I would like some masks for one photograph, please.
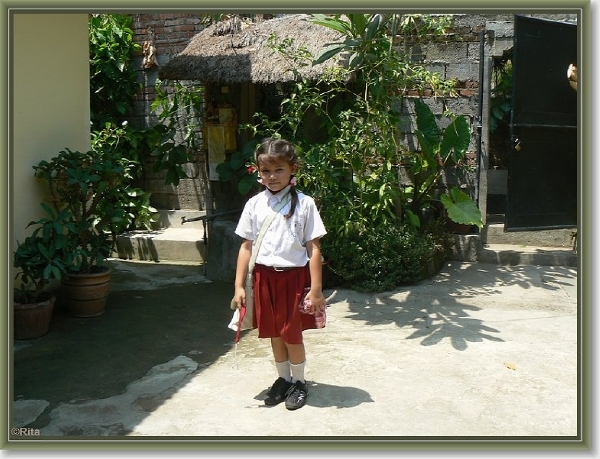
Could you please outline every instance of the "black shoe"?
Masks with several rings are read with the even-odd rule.
[[[300,408],[306,404],[306,400],[308,393],[308,388],[306,384],[300,381],[297,381],[289,388],[287,397],[285,403],[286,408],[289,410],[295,410]]]
[[[267,392],[266,397],[264,401],[265,405],[274,406],[284,401],[287,393],[292,386],[292,383],[287,381],[283,378],[279,377]]]

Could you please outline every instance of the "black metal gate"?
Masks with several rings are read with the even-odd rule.
[[[513,105],[511,125],[513,148],[510,154],[505,225],[507,231],[569,228],[577,225],[577,138],[577,92],[571,87],[567,78],[567,70],[570,64],[577,65],[577,25],[519,16],[515,16],[515,39],[513,59]]]

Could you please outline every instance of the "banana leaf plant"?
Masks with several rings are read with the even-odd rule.
[[[438,126],[435,116],[428,105],[420,99],[414,99],[417,127],[415,134],[419,144],[419,150],[410,152],[402,158],[412,185],[404,188],[405,199],[410,205],[404,210],[409,221],[414,226],[420,226],[420,219],[423,209],[434,207],[439,203],[444,207],[448,218],[457,223],[483,227],[483,218],[481,212],[472,198],[458,187],[454,186],[438,197],[441,181],[446,171],[453,166],[460,167],[461,163],[469,146],[471,137],[468,119],[463,115],[452,117],[448,126],[442,129]]]

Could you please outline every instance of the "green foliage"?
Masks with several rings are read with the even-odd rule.
[[[417,104],[418,134],[422,151],[403,151],[399,144],[402,95],[405,89],[432,90],[438,94],[452,94],[454,82],[443,82],[438,75],[412,63],[406,54],[393,47],[393,36],[399,32],[415,40],[441,33],[448,24],[446,20],[438,22],[424,15],[369,15],[355,14],[326,16],[316,14],[311,21],[338,31],[344,35],[343,40],[329,45],[313,62],[322,64],[341,53],[348,53],[350,68],[333,67],[316,83],[304,80],[297,75],[290,95],[282,101],[282,115],[274,121],[259,113],[257,125],[250,126],[255,135],[280,135],[299,145],[303,152],[303,164],[298,174],[299,183],[317,202],[328,230],[335,235],[401,222],[405,219],[416,227],[420,227],[419,210],[430,200],[444,168],[459,162],[469,145],[470,137],[468,122],[465,117],[458,117],[441,133],[434,116],[424,104]],[[295,46],[293,40],[278,41],[276,37],[271,37],[269,46],[288,60],[291,71],[309,64],[310,55],[304,48]],[[399,166],[408,164],[410,172],[423,180],[413,188],[401,189],[398,180]],[[319,136],[314,135],[314,127],[308,124],[308,119],[319,119]],[[442,165],[437,162],[441,153],[446,158]]]
[[[433,236],[420,232],[409,226],[380,225],[363,232],[354,230],[334,238],[324,238],[322,244],[323,255],[330,261],[329,268],[338,278],[341,285],[358,291],[373,292],[389,291],[400,285],[413,283],[423,278],[424,261],[437,254],[441,249]]]
[[[237,189],[241,195],[246,195],[252,191],[259,189],[258,180],[258,175],[256,174],[255,155],[256,148],[259,142],[255,139],[249,142],[244,146],[243,150],[233,153],[230,158],[226,161],[217,165],[216,171],[219,175],[220,180],[237,184]]]
[[[62,263],[69,272],[90,272],[92,266],[102,264],[103,260],[110,255],[112,247],[111,240],[111,229],[120,226],[125,213],[121,208],[112,214],[98,215],[99,208],[112,208],[105,201],[115,189],[115,185],[120,181],[124,171],[118,163],[110,158],[100,158],[90,151],[85,153],[65,149],[49,161],[44,160],[34,167],[36,177],[43,179],[48,185],[50,192],[49,199],[56,214],[64,216],[55,225],[64,250]],[[66,209],[67,213],[61,212]]]
[[[105,214],[119,214],[119,226],[114,222],[115,228],[128,229],[150,229],[155,219],[156,210],[150,204],[150,193],[145,192],[135,186],[143,178],[144,164],[144,155],[159,148],[160,137],[155,134],[154,129],[134,129],[125,119],[133,113],[133,105],[141,85],[137,80],[138,71],[133,65],[134,56],[142,48],[134,42],[134,34],[131,28],[132,20],[131,15],[109,14],[91,14],[88,19],[90,51],[90,100],[92,129],[91,136],[91,150],[100,158],[110,157],[109,162],[118,163],[122,169],[122,178],[112,191],[114,196],[112,200],[104,200],[99,204],[98,212]]]
[[[91,113],[92,130],[102,129],[105,123],[123,120],[132,113],[133,101],[141,85],[137,80],[137,71],[133,66],[133,58],[136,52],[140,51],[141,47],[133,41],[133,32],[131,28],[132,19],[130,15],[110,14],[89,14],[89,21]]]
[[[156,97],[151,107],[152,111],[157,113],[161,122],[154,127],[151,134],[156,140],[156,145],[151,154],[155,160],[153,167],[154,172],[165,171],[165,183],[178,186],[180,179],[188,177],[182,165],[192,161],[192,152],[199,151],[199,128],[203,110],[203,99],[204,87],[186,86],[179,82],[166,83],[159,80],[155,83]]]
[[[27,304],[37,302],[44,298],[44,290],[50,281],[59,280],[66,274],[66,268],[63,262],[68,252],[68,245],[67,236],[63,233],[64,227],[62,222],[69,220],[70,216],[68,208],[56,213],[47,203],[42,203],[42,207],[47,215],[39,220],[30,222],[28,226],[37,226],[33,233],[25,239],[23,243],[17,242],[17,247],[13,257],[13,266],[19,269],[16,276],[21,281],[19,286],[15,287],[13,294],[14,302],[22,304]]]
[[[449,218],[456,223],[471,225],[475,224],[481,229],[483,226],[482,214],[475,203],[466,193],[455,187],[450,190],[449,195],[441,195],[440,199],[446,210]]]
[[[440,35],[450,23],[446,18],[423,15],[348,14],[327,16],[314,14],[311,22],[342,32],[343,38],[337,43],[332,43],[313,59],[306,49],[295,45],[294,41],[270,37],[269,46],[286,59],[295,78],[281,104],[281,114],[274,120],[260,113],[255,116],[255,124],[241,127],[251,131],[255,138],[281,136],[293,142],[301,152],[302,164],[298,173],[298,186],[315,199],[329,233],[323,241],[323,251],[333,271],[351,288],[380,291],[421,278],[423,258],[440,249],[441,233],[429,233],[421,222],[418,212],[411,212],[417,198],[423,203],[434,196],[434,187],[444,167],[459,163],[469,145],[470,135],[468,119],[456,117],[445,130],[440,130],[432,113],[417,105],[420,121],[418,137],[422,145],[420,151],[405,151],[401,145],[402,102],[406,91],[430,92],[434,95],[454,95],[455,82],[445,80],[412,60],[410,47],[398,48],[394,41],[398,33],[414,43]],[[296,70],[314,63],[325,63],[336,57],[348,58],[349,68],[334,65],[316,82],[303,79]],[[424,178],[416,190],[400,188],[399,179],[400,167],[407,167]],[[440,153],[446,160],[440,165]],[[240,172],[242,162],[237,160]]]
[[[398,109],[396,97],[378,97],[383,93],[372,90],[381,79],[360,81],[349,85],[350,71],[338,67],[332,69],[317,83],[304,80],[297,75],[290,94],[282,102],[281,118],[273,120],[259,114],[257,124],[251,127],[255,135],[262,136],[278,135],[289,139],[303,151],[301,168],[298,174],[299,185],[315,198],[320,208],[326,225],[331,233],[343,234],[354,229],[361,229],[395,221],[395,202],[399,192],[397,180],[397,141]],[[295,47],[292,40],[280,42],[272,36],[270,44],[276,51],[288,59],[290,70],[311,64],[310,54],[301,47]],[[373,29],[382,34],[384,29],[377,29],[374,25],[364,33],[371,36]],[[397,82],[385,81],[391,91]],[[319,120],[319,126],[310,125],[309,120]],[[382,46],[378,51],[388,53]],[[378,72],[373,71],[368,74],[372,76]],[[377,37],[381,42],[386,37]],[[380,63],[385,61],[381,55]]]
[[[45,181],[49,190],[49,201],[52,207],[52,212],[46,211],[54,221],[53,225],[55,242],[63,250],[55,255],[68,272],[91,272],[112,254],[116,235],[136,225],[140,218],[148,219],[155,211],[148,203],[148,195],[131,185],[132,173],[136,165],[120,155],[120,149],[110,148],[92,150],[87,152],[73,151],[67,148],[48,161],[44,160],[34,167],[36,177]],[[47,227],[47,220],[35,222],[42,227]]]
[[[490,132],[494,133],[501,124],[507,125],[509,123],[510,113],[512,109],[512,91],[513,87],[512,70],[512,61],[509,59],[502,61],[494,66],[493,72],[494,80],[494,86],[491,91],[490,106]]]
[[[330,44],[313,60],[315,64],[322,63],[344,53],[349,55],[348,59],[349,69],[354,72],[364,95],[365,100],[374,99],[384,99],[384,104],[389,101],[390,96],[400,94],[407,89],[430,88],[436,95],[454,94],[455,81],[442,79],[438,73],[429,71],[423,66],[412,62],[410,46],[406,45],[404,51],[394,46],[394,37],[402,34],[405,43],[417,44],[426,40],[431,40],[445,33],[446,28],[452,24],[452,16],[417,14],[381,14],[367,15],[361,14],[333,15],[327,16],[315,13],[311,22],[336,30],[344,35],[344,41]]]
[[[471,136],[468,119],[464,115],[451,117],[450,124],[444,129],[440,129],[435,116],[428,105],[420,99],[414,99],[417,127],[415,135],[419,142],[420,152],[407,151],[402,159],[405,169],[411,181],[411,185],[404,188],[404,198],[410,205],[405,209],[409,222],[414,226],[421,226],[420,217],[425,209],[435,204],[437,200],[438,187],[445,171],[451,166],[460,165],[463,158],[469,146]],[[458,188],[453,188],[449,191],[450,195],[442,195],[441,202],[448,211],[448,217],[457,223],[474,224],[483,227],[482,214],[472,199]]]
[[[122,175],[119,181],[114,183],[113,197],[102,201],[98,208],[99,213],[110,213],[117,212],[116,207],[122,209],[122,215],[119,226],[115,226],[114,231],[118,232],[128,230],[141,229],[152,230],[152,224],[156,222],[157,210],[150,205],[150,192],[143,191],[137,184],[142,179],[143,163],[143,153],[150,151],[155,147],[156,142],[146,129],[133,129],[125,122],[121,128],[107,123],[104,130],[92,132],[91,151],[100,158],[107,158],[118,163],[122,168]]]

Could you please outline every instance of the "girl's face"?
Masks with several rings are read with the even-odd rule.
[[[289,183],[292,175],[296,173],[297,167],[296,165],[290,165],[287,161],[274,159],[262,160],[259,157],[258,165],[259,173],[263,183],[267,188],[276,193],[286,187]]]

